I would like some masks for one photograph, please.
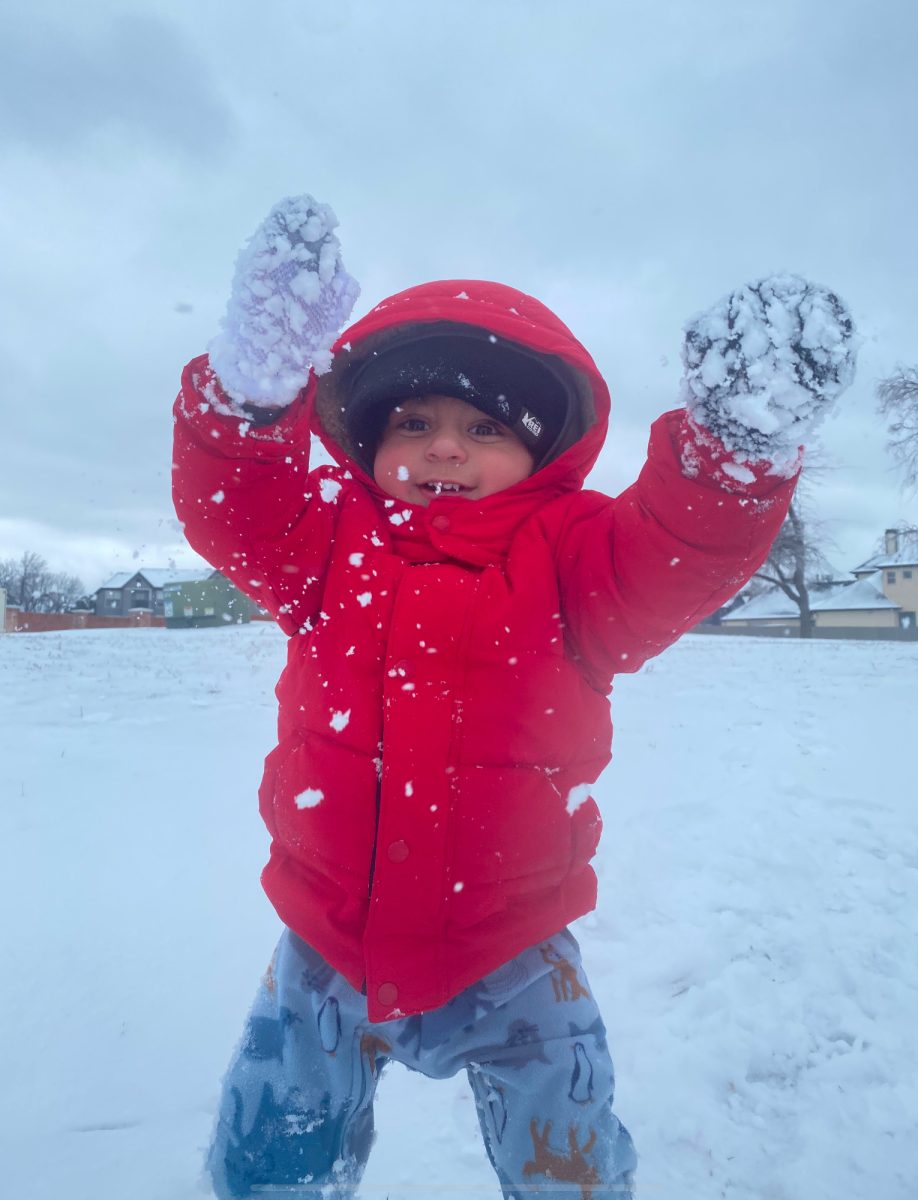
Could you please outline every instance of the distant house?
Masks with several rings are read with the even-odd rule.
[[[900,614],[899,624],[903,627],[915,627],[918,610],[918,531],[912,530],[904,533],[891,528],[884,534],[884,550],[854,568],[853,573],[858,580],[880,575],[884,594],[899,606]]]
[[[164,616],[163,589],[167,583],[204,581],[220,574],[212,568],[187,569],[167,568],[144,568],[132,573],[122,572],[113,576],[95,592],[95,615],[100,616],[128,616],[139,611],[147,611],[156,616]]]
[[[885,595],[878,583],[879,572],[856,581],[836,582],[829,587],[810,593],[810,604],[815,628],[847,628],[851,627],[894,628],[899,627],[899,607]],[[796,604],[777,587],[752,598],[745,604],[722,617],[720,624],[735,631],[756,627],[775,626],[787,627],[789,632],[799,631],[799,610]]]
[[[885,548],[853,570],[854,579],[811,585],[810,604],[816,629],[886,630],[915,629],[918,609],[918,534],[904,534],[897,530],[886,530],[884,538]],[[721,623],[725,628],[737,632],[783,628],[789,634],[799,633],[799,610],[796,604],[778,588],[771,588],[722,616]]]

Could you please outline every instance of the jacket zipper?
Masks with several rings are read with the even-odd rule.
[[[372,848],[368,887],[368,896],[372,896],[372,890],[375,872],[375,866],[379,833],[380,812],[381,802],[381,781],[377,781],[375,801],[375,814],[374,835]]]
[[[375,866],[378,840],[381,799],[381,779],[377,784],[375,800],[376,810],[373,843],[371,853],[371,859],[368,883],[368,897],[371,897],[375,872]],[[360,991],[362,995],[367,995],[367,980],[365,976]]]

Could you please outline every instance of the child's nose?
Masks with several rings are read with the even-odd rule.
[[[466,450],[462,439],[449,431],[439,431],[431,441],[428,448],[428,457],[437,460],[464,461],[467,456]]]

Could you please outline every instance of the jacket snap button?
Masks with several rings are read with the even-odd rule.
[[[391,843],[388,847],[387,852],[387,856],[390,861],[394,863],[400,863],[405,861],[409,855],[409,848],[407,844],[404,840],[398,840]]]
[[[378,990],[377,995],[378,1000],[381,1005],[387,1008],[394,1006],[398,999],[399,992],[397,986],[390,981],[381,985]]]
[[[449,529],[450,525],[450,518],[444,514],[438,514],[432,518],[431,525],[436,529],[440,531],[445,531]]]

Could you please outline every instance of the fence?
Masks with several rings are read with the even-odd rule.
[[[28,612],[23,612],[16,608],[6,607],[2,631],[6,633],[41,632],[80,629],[107,629],[164,627],[166,623],[164,616],[157,616],[147,611],[139,611],[127,616],[98,616],[90,612],[53,613],[49,614]],[[268,613],[258,610],[252,614],[251,621],[273,622],[274,618]]]
[[[97,616],[91,612],[47,613],[24,612],[14,607],[7,607],[4,622],[4,632],[10,633],[55,631],[60,630],[164,627],[164,618],[142,610],[125,617]]]
[[[918,641],[918,628],[827,627],[821,628],[817,626],[811,634],[814,639],[860,640],[910,642]],[[698,624],[688,632],[695,634],[719,636],[784,638],[799,639],[798,628],[793,625],[767,626],[738,629],[723,625],[714,625]]]

